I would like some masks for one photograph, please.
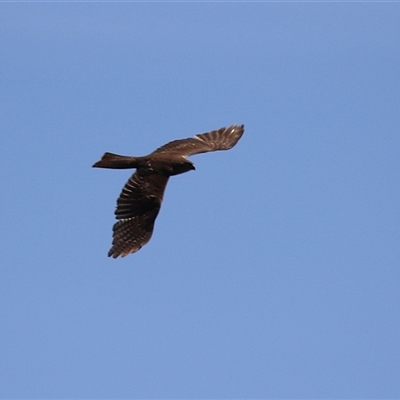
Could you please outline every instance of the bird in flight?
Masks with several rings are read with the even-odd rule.
[[[196,135],[192,138],[171,141],[146,156],[140,157],[123,156],[107,152],[92,166],[98,168],[123,169],[137,168],[135,172],[124,186],[118,199],[115,214],[117,221],[113,227],[113,237],[112,246],[108,253],[109,258],[123,257],[136,252],[143,246],[148,243],[152,235],[155,221],[160,209],[164,193],[169,177],[190,171],[195,170],[195,166],[187,157],[196,154],[222,150],[228,150],[235,146],[243,134],[245,125],[233,125],[227,128],[224,127],[214,131]]]

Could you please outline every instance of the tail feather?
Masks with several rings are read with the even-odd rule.
[[[102,157],[100,161],[96,162],[92,167],[101,168],[120,169],[124,169],[135,168],[137,167],[137,159],[134,157],[124,156],[106,152]]]

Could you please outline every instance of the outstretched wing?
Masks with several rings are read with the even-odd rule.
[[[124,187],[117,201],[117,207],[115,211],[115,215],[118,220],[113,227],[113,239],[112,246],[108,254],[109,257],[117,258],[119,256],[123,257],[137,251],[149,241],[152,235],[155,220],[159,212],[168,179],[167,175],[151,174],[138,170],[133,174]]]
[[[186,157],[191,155],[208,152],[222,150],[228,150],[235,146],[243,134],[244,130],[244,125],[239,126],[237,125],[233,125],[228,128],[223,127],[218,130],[196,135],[192,138],[177,140],[172,141],[161,147],[155,150],[152,154],[171,153],[179,154]]]

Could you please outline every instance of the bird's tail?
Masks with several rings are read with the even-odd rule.
[[[133,157],[119,155],[111,153],[106,152],[102,157],[100,161],[96,162],[92,167],[100,168],[121,169],[137,168],[138,163],[137,158]]]

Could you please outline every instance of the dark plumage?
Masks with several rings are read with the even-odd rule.
[[[244,132],[244,126],[233,125],[228,128],[223,128],[203,134],[199,134],[192,138],[177,140],[170,142],[144,157],[130,157],[109,153],[105,153],[100,161],[96,162],[92,167],[120,169],[136,168],[136,172],[132,175],[124,187],[118,199],[115,214],[117,221],[113,227],[113,243],[108,255],[114,258],[123,257],[138,250],[150,240],[153,230],[155,221],[160,209],[164,193],[169,177],[195,169],[194,164],[186,157],[196,154],[221,150],[228,150],[234,147]]]

